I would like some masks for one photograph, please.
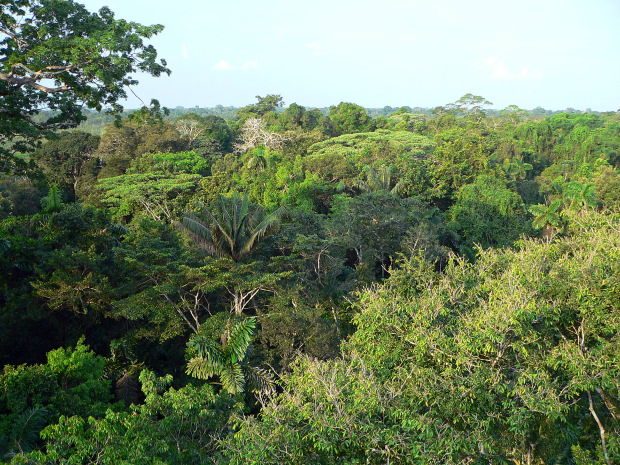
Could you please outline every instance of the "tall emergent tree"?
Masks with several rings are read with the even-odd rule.
[[[164,60],[157,60],[157,53],[152,45],[146,45],[143,40],[163,31],[162,25],[143,26],[137,23],[115,19],[113,12],[105,6],[97,13],[91,13],[83,6],[71,0],[3,0],[0,5],[0,113],[0,141],[4,147],[8,142],[13,151],[27,151],[30,142],[46,130],[74,127],[86,119],[82,108],[101,110],[120,111],[123,107],[117,102],[127,96],[126,87],[139,83],[131,74],[141,71],[156,76],[170,72]],[[52,110],[53,114],[42,117],[41,110]],[[12,152],[5,150],[0,155],[4,160]]]

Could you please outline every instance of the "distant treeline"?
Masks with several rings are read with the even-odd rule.
[[[209,116],[216,116],[228,120],[234,120],[237,116],[237,112],[244,107],[216,105],[215,107],[187,107],[179,106],[168,109],[169,113],[165,116],[165,120],[175,120],[183,115],[194,114],[202,117]],[[102,135],[107,125],[113,122],[115,117],[111,114],[89,110],[84,110],[88,119],[79,126],[80,130],[97,135]],[[364,108],[370,118],[386,117],[404,108],[408,113],[423,114],[429,116],[433,115],[434,108],[405,106],[399,107],[385,106],[381,108]],[[584,111],[571,108],[563,110],[548,110],[539,106],[531,110],[524,110],[528,119],[535,119],[552,116],[559,113],[576,114],[584,114],[588,113],[597,114],[602,113],[588,109]],[[34,119],[43,121],[53,115],[52,111],[43,111]],[[317,109],[326,117],[329,113],[329,107],[305,107],[310,110]],[[499,116],[501,110],[486,109],[487,116]],[[125,117],[132,113],[135,109],[127,109],[121,115]],[[284,112],[284,107],[278,107],[277,111]]]

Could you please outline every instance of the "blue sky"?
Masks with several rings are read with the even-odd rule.
[[[614,112],[620,106],[620,0],[522,0],[518,2],[495,0],[355,0],[314,0],[310,2],[285,0],[179,0],[77,0],[92,11],[107,5],[121,18],[145,24],[163,24],[166,30],[151,41],[172,70],[171,76],[158,78],[141,77],[136,92],[144,102],[156,97],[165,106],[241,106],[255,102],[255,95],[281,94],[286,105],[294,102],[309,107],[323,107],[347,101],[367,107],[404,106],[432,107],[454,102],[467,93],[484,96],[497,110],[512,104],[528,109],[538,106],[554,110],[571,108]],[[138,101],[132,97],[127,103],[128,107],[138,107]]]

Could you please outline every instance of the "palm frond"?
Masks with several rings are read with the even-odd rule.
[[[186,373],[189,375],[199,379],[207,379],[211,377],[216,375],[221,374],[222,366],[206,358],[200,357],[195,357],[190,359],[187,365]]]
[[[275,388],[275,383],[270,373],[263,369],[256,367],[248,366],[244,366],[243,369],[247,385],[255,392],[273,391]]]
[[[0,254],[3,254],[8,251],[11,247],[11,243],[8,239],[4,238],[0,238]]]
[[[187,344],[187,346],[195,350],[198,357],[201,357],[221,364],[222,356],[222,349],[217,342],[203,335],[197,335],[190,340]]]
[[[13,438],[16,449],[20,452],[30,452],[36,447],[36,443],[39,438],[39,434],[46,424],[48,413],[46,409],[39,407],[32,407],[16,417],[13,429]]]
[[[227,392],[231,394],[235,394],[243,391],[245,386],[245,380],[243,371],[240,365],[236,363],[229,364],[224,366],[220,373],[220,379],[223,387]]]
[[[252,232],[246,240],[241,249],[240,255],[245,255],[252,249],[256,241],[263,237],[278,225],[280,220],[288,212],[287,207],[285,204],[261,220],[256,226],[252,228]]]
[[[256,326],[256,322],[255,318],[250,318],[235,325],[233,329],[232,329],[224,350],[227,359],[228,359],[233,363],[241,362],[245,357]]]

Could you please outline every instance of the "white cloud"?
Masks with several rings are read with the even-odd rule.
[[[186,45],[182,45],[181,48],[181,52],[182,58],[186,59],[189,58],[189,50],[187,46]]]
[[[235,71],[239,70],[246,71],[244,70],[254,69],[258,68],[258,61],[255,60],[251,61],[246,61],[242,64],[238,66],[234,65],[229,62],[225,60],[221,60],[216,64],[211,67],[212,70],[221,71]]]
[[[498,60],[495,58],[488,58],[482,63],[482,67],[488,75],[489,79],[502,80],[529,80],[542,78],[542,73],[538,70],[523,66],[520,67],[518,72],[514,72],[513,69],[507,66],[504,61]]]

